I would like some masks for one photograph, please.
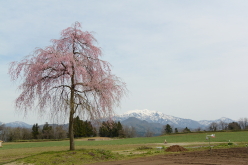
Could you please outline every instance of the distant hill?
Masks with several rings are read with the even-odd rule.
[[[233,120],[228,118],[222,117],[222,118],[215,120],[203,120],[197,121],[201,124],[207,126],[211,124],[213,122],[220,123],[218,122],[222,121],[226,123],[230,123],[235,121]]]
[[[12,122],[6,123],[0,122],[0,125],[4,124],[6,127],[15,127],[28,128],[32,128],[33,125],[31,125],[21,121],[14,121],[16,122]],[[49,124],[48,122],[49,126],[55,127],[59,125],[62,125],[66,130],[69,126],[69,124]],[[38,126],[41,128],[43,128],[44,124],[42,124]]]
[[[33,126],[31,125],[30,125],[24,122],[20,121],[14,121],[16,122],[5,123],[5,126],[8,127],[19,127],[26,128],[30,128]]]
[[[134,117],[130,117],[120,123],[124,126],[131,126],[135,127],[135,128],[137,132],[138,136],[145,136],[145,135],[148,130],[154,133],[155,136],[161,135],[161,132],[163,125],[159,123],[150,123],[144,120],[141,120]]]
[[[217,123],[221,121],[228,123],[233,122],[234,120],[227,118],[223,117],[219,119],[213,120],[206,120],[196,121],[194,120],[181,118],[168,115],[165,115],[164,113],[156,111],[153,111],[145,109],[146,110],[135,110],[129,111],[123,114],[115,116],[113,120],[119,121],[124,125],[126,125],[133,126],[137,128],[141,134],[145,132],[148,128],[152,130],[156,135],[161,133],[161,129],[163,125],[169,124],[175,128],[183,128],[187,127],[191,129],[195,129],[200,127],[205,129],[205,128],[209,126],[209,124],[213,122],[217,122]],[[24,122],[18,121],[14,121],[16,122],[5,123],[6,126],[11,127],[17,127],[32,128],[32,125],[30,125]],[[65,124],[64,127],[68,127],[68,124]],[[40,124],[40,128],[44,127]],[[0,124],[4,124],[1,121]]]
[[[163,125],[169,124],[173,126],[175,127],[173,128],[183,128],[187,127],[192,129],[199,128],[199,127],[204,128],[208,126],[211,122],[218,122],[222,120],[223,121],[229,123],[234,121],[234,120],[226,118],[223,118],[225,117],[215,120],[206,120],[196,121],[194,120],[181,118],[163,114],[162,112],[148,110],[146,109],[144,110],[133,110],[123,114],[115,116],[115,120],[120,121],[122,122],[130,117],[134,117],[141,120],[144,120],[150,123],[159,123]]]

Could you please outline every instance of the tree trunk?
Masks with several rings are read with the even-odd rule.
[[[74,119],[73,121],[74,112],[75,114],[74,107],[74,73],[73,76],[71,78],[71,89],[70,104],[70,110],[69,125],[69,130],[70,146],[70,150],[75,150],[74,138],[73,123]]]
[[[75,150],[74,138],[73,125],[73,117],[74,111],[73,113],[74,109],[73,111],[71,110],[70,110],[69,125],[69,131],[70,145],[70,150]]]

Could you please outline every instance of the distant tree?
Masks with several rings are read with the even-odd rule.
[[[4,136],[0,137],[0,139],[1,139],[5,141],[13,141],[24,140],[28,140],[32,138],[31,132],[30,129],[26,128],[18,127],[5,127],[3,131],[4,134],[1,134]]]
[[[166,124],[165,127],[165,133],[167,134],[171,134],[172,132],[172,127],[168,124]]]
[[[212,122],[211,124],[210,122],[209,129],[211,131],[217,131],[218,125],[216,122]]]
[[[108,122],[104,122],[103,120],[102,125],[101,127],[100,125],[99,131],[99,135],[102,137],[111,137],[112,136],[110,130],[110,123]]]
[[[11,136],[12,128],[10,127],[4,127],[1,137],[1,140],[6,141],[12,141],[12,137],[11,139],[12,134]]]
[[[1,124],[0,127],[0,131],[2,131],[5,125],[3,124]]]
[[[75,117],[73,122],[75,123],[73,125],[74,137],[83,137],[84,133],[82,132],[84,131],[83,128],[83,121],[81,120],[80,119],[78,115],[76,118]]]
[[[82,122],[83,126],[82,128],[83,130],[83,137],[91,137],[94,136],[92,137],[96,136],[96,130],[92,125],[90,121],[84,121]]]
[[[149,127],[146,131],[145,136],[146,137],[152,137],[154,134],[155,133],[151,131]]]
[[[248,118],[241,118],[238,120],[239,126],[240,124],[241,129],[246,129],[248,125]]]
[[[124,137],[123,128],[120,122],[108,121],[103,121],[101,126],[99,128],[99,136],[104,137]]]
[[[124,130],[124,129],[123,127],[120,131],[119,129],[119,137],[121,138],[125,138],[126,136]]]
[[[38,139],[38,135],[41,134],[39,132],[39,128],[38,123],[37,123],[33,125],[32,130],[32,138],[34,139]]]
[[[14,128],[12,127],[7,127],[6,131],[7,129],[6,134],[6,141],[11,142],[11,141],[15,141],[16,140],[20,138],[16,136],[18,135],[16,134],[20,133],[18,131],[14,131]]]
[[[74,117],[74,137],[87,137],[96,136],[96,129],[94,128],[93,127],[90,121],[86,121],[80,120],[79,116],[78,115],[75,119]]]
[[[47,139],[52,139],[53,137],[53,131],[52,126],[49,126],[48,122],[46,122],[43,127],[42,132],[42,138]]]
[[[187,133],[191,132],[189,128],[185,127],[187,128],[183,129],[183,133]]]
[[[2,137],[4,133],[4,131],[5,125],[3,124],[1,125],[0,126],[0,139],[4,139]]]
[[[4,141],[7,141],[8,137],[7,138],[8,133],[8,129],[4,124],[0,126],[0,139]]]
[[[108,137],[109,136],[109,132],[107,122],[103,121],[101,126],[99,128],[99,136],[102,137]]]
[[[178,133],[178,129],[176,127],[174,131],[176,133]]]
[[[118,133],[118,137],[123,137],[121,138],[125,137],[122,124],[121,125],[120,121],[118,121],[117,126]]]
[[[240,130],[241,129],[240,125],[236,122],[233,122],[228,124],[228,129],[231,130]]]
[[[220,121],[218,124],[220,130],[227,130],[228,128],[228,123],[224,122],[225,121]]]
[[[61,125],[59,125],[55,127],[54,130],[54,135],[55,139],[63,139],[67,137],[67,132],[63,126]]]
[[[124,126],[123,131],[126,138],[132,138],[137,136],[137,132],[135,128],[136,127],[130,126]]]
[[[113,112],[113,108],[119,105],[121,98],[125,95],[126,89],[126,85],[116,76],[111,73],[111,68],[109,63],[98,58],[102,55],[101,49],[94,45],[96,40],[91,33],[82,31],[80,23],[76,22],[73,26],[67,28],[61,32],[61,38],[52,40],[52,45],[45,48],[46,49],[38,48],[36,49],[33,54],[24,58],[21,62],[12,62],[9,71],[12,81],[15,81],[22,76],[24,82],[18,87],[21,89],[21,93],[16,100],[16,108],[22,111],[26,114],[32,108],[36,107],[41,116],[46,112],[48,106],[50,109],[50,113],[53,117],[57,116],[58,118],[62,117],[69,116],[69,128],[70,150],[75,150],[73,124],[73,118],[77,115],[84,115],[92,119],[98,119],[104,116],[110,116]]]
[[[202,128],[200,127],[197,128],[193,131],[197,132],[200,132]]]
[[[30,128],[22,128],[22,138],[23,140],[27,140],[32,139],[32,136]]]

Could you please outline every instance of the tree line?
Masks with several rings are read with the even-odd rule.
[[[102,137],[110,137],[129,138],[136,137],[137,133],[136,134],[136,130],[134,127],[122,126],[122,125],[119,120],[118,122],[110,120],[101,122],[100,126],[96,125],[94,127],[90,121],[86,121],[80,120],[78,116],[75,118],[74,119],[74,136],[75,138],[82,137],[93,137],[97,136]]]
[[[5,125],[1,125],[0,128],[0,139],[4,141],[10,141],[8,142],[15,141],[23,140],[40,139],[63,139],[67,138],[67,132],[66,128],[62,125],[56,125],[52,126],[47,123],[45,123],[41,129],[37,123],[33,125],[32,128],[14,127],[6,127]]]
[[[173,126],[169,124],[164,125],[162,130],[162,134],[180,133],[198,132],[203,131],[219,131],[226,130],[235,131],[244,130],[248,130],[248,118],[241,118],[236,122],[232,122],[228,123],[223,121],[215,122],[210,123],[208,127],[204,128],[199,127],[191,131],[188,127],[177,129],[179,128],[174,128],[173,130]]]
[[[226,130],[248,130],[248,118],[241,118],[236,122],[227,123],[222,121],[218,122],[213,122],[209,125],[208,129],[211,131]]]
[[[12,127],[7,127],[4,125],[0,125],[0,139],[4,141],[10,141],[8,142],[15,141],[23,140],[40,139],[64,139],[69,137],[68,132],[68,126],[64,125],[50,125],[46,122],[43,126],[39,126],[38,123],[34,124],[32,128]],[[81,120],[78,116],[72,120],[74,120],[73,130],[74,132],[74,138],[87,137],[93,137],[97,136],[104,137],[112,137],[127,138],[136,137],[136,131],[134,127],[129,127],[125,126],[123,127],[121,123],[118,121],[119,122],[109,121],[102,121],[99,126],[94,126],[91,122],[86,120],[86,121]]]
[[[63,139],[68,138],[68,126],[64,125],[50,125],[46,122],[43,126],[39,126],[38,123],[34,124],[30,130],[30,128],[12,127],[7,127],[4,125],[0,125],[0,139],[4,141],[16,141],[20,140],[43,139]],[[137,137],[137,132],[135,127],[129,126],[122,126],[121,122],[109,121],[102,121],[99,126],[91,124],[91,121],[83,121],[78,116],[73,119],[74,121],[73,129],[75,138],[88,137],[93,137],[97,136],[102,137],[111,137],[128,138]],[[205,131],[210,131],[233,130],[231,131],[240,130],[248,130],[248,118],[241,118],[236,122],[227,123],[222,121],[218,122],[212,122],[208,127],[204,128],[198,128],[191,131],[188,127],[182,128],[175,128],[171,125],[167,124],[163,126],[161,134],[182,133],[196,132]],[[144,135],[146,137],[150,137],[155,134],[149,128]]]

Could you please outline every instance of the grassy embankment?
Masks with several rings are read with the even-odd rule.
[[[72,163],[77,164],[82,164],[82,162],[92,162],[93,160],[102,161],[108,160],[121,159],[126,158],[127,155],[132,155],[138,147],[143,146],[147,146],[155,148],[153,151],[149,150],[150,151],[140,152],[138,153],[157,153],[156,147],[162,147],[165,139],[167,140],[168,144],[173,143],[186,143],[197,142],[209,144],[205,137],[212,133],[206,132],[208,133],[199,133],[179,134],[175,134],[164,136],[145,138],[139,138],[121,139],[98,141],[85,141],[77,138],[76,145],[76,151],[72,152],[68,151],[69,145],[68,141],[35,142],[4,143],[2,148],[0,148],[0,164],[17,160],[21,158],[28,157],[22,160],[32,163],[35,163],[31,160],[35,160],[44,164],[46,159],[49,162],[54,162],[54,164]],[[226,142],[226,145],[230,139],[234,143],[240,142],[243,146],[248,140],[248,131],[243,131],[241,132],[215,132],[216,138],[211,138],[211,142]],[[106,151],[107,150],[113,151],[113,153]],[[116,154],[118,152],[121,154]]]

